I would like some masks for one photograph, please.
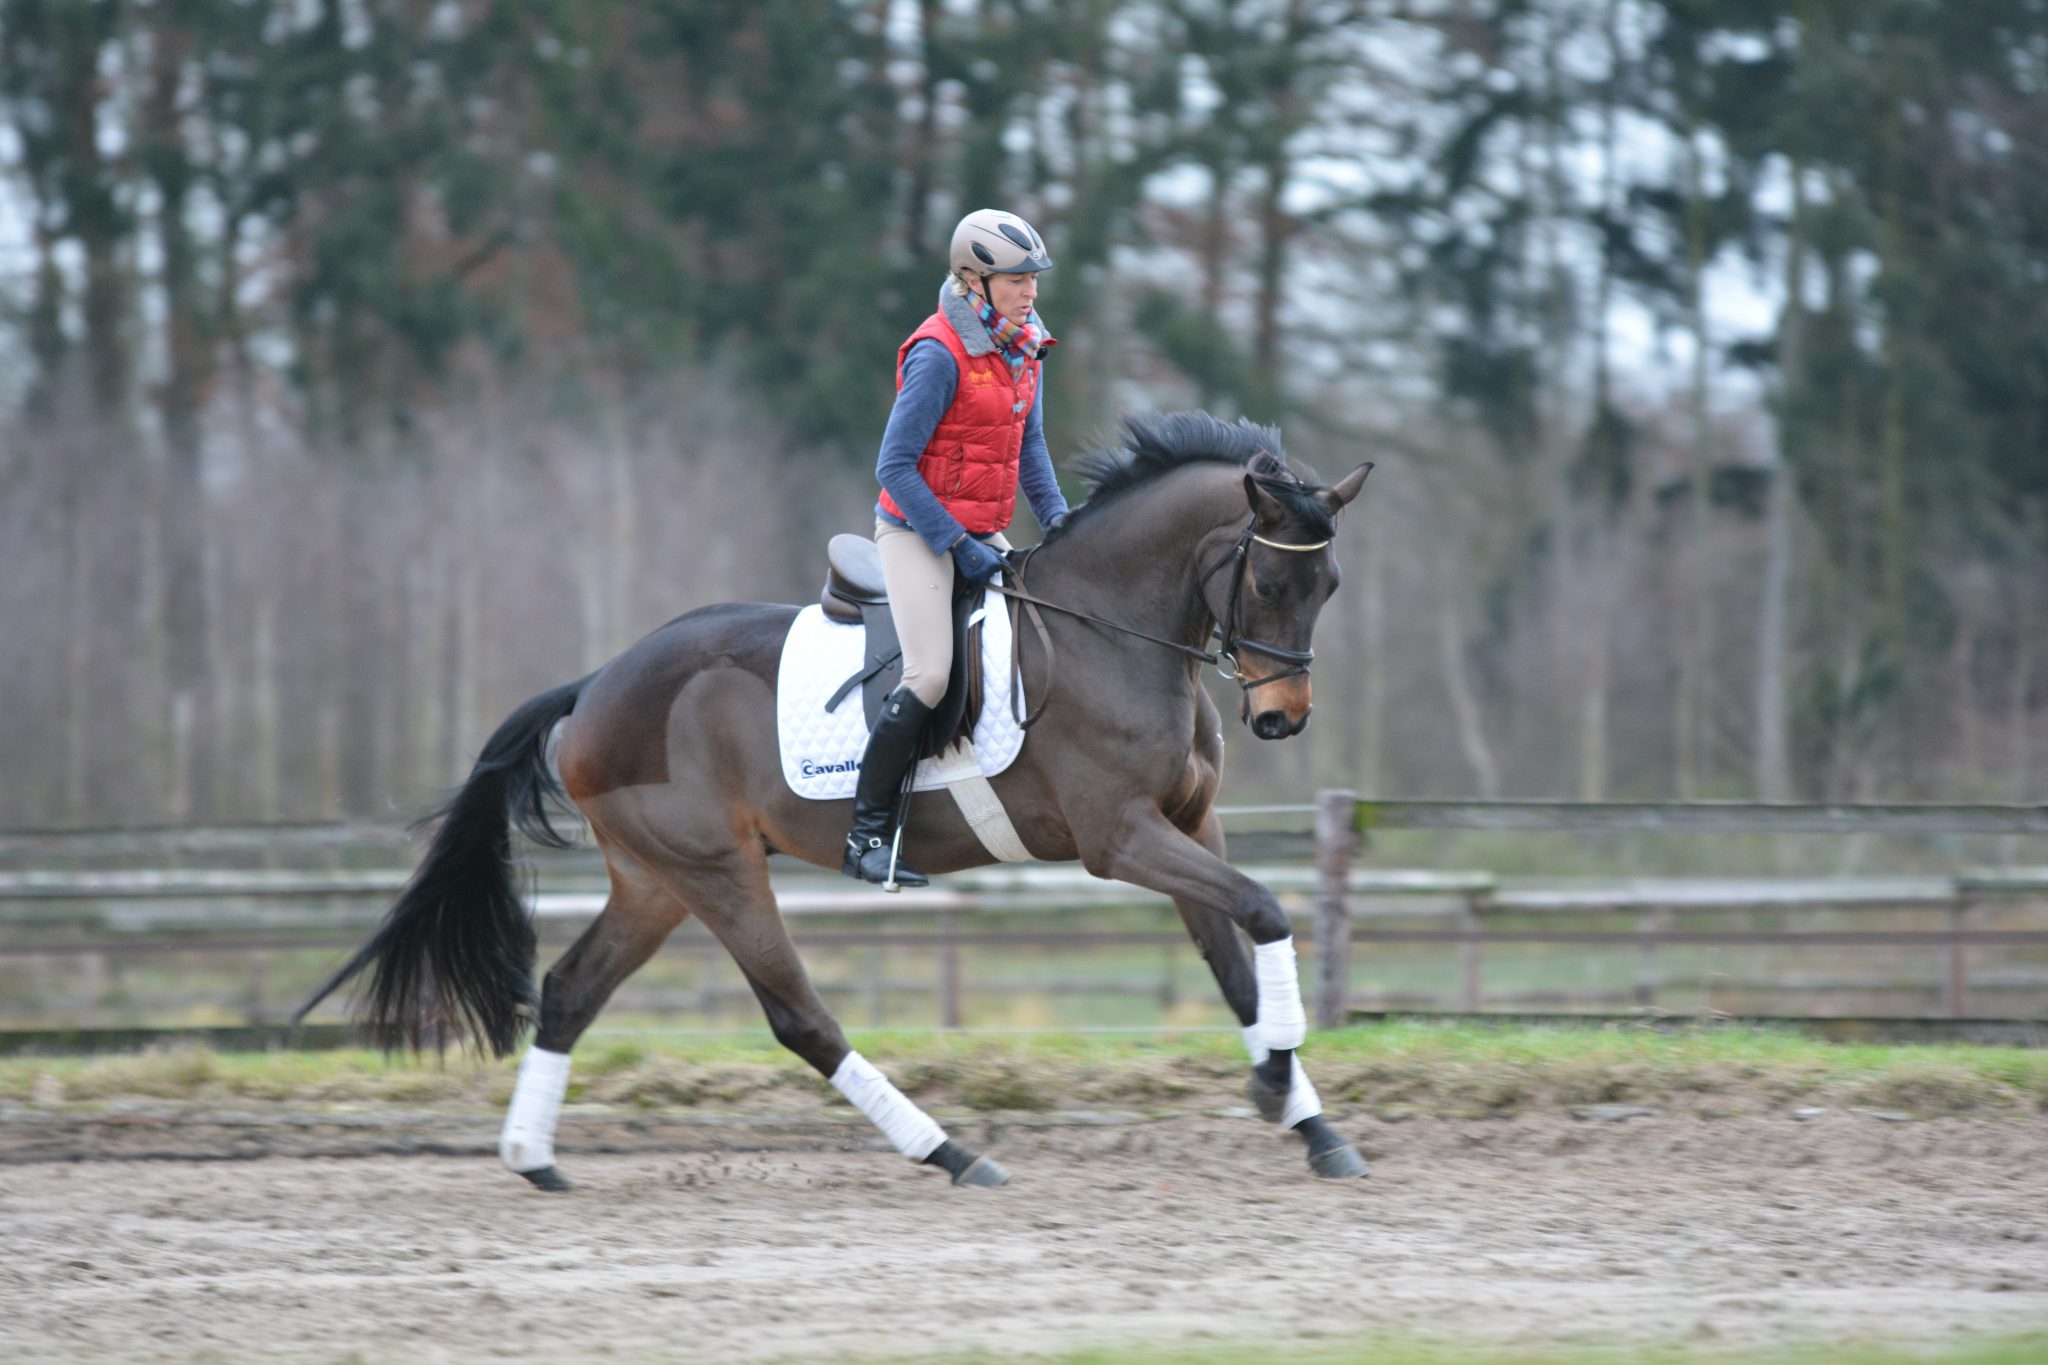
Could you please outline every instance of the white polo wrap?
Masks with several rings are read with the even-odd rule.
[[[1300,989],[1294,941],[1290,936],[1274,942],[1254,945],[1255,973],[1258,991],[1257,1022],[1260,1041],[1271,1051],[1293,1050],[1301,1045],[1306,1035],[1306,1014]]]
[[[1282,1127],[1291,1128],[1305,1119],[1318,1116],[1323,1112],[1318,1093],[1307,1077],[1297,1054],[1292,1060],[1289,1089],[1280,1121]],[[1255,1067],[1266,1061],[1272,1051],[1259,1042],[1259,1025],[1242,1028],[1242,1036]]]
[[[500,1138],[500,1157],[510,1170],[521,1173],[543,1169],[555,1163],[553,1140],[569,1077],[570,1055],[533,1048],[524,1056]]]
[[[857,1052],[850,1050],[831,1078],[831,1085],[875,1124],[897,1150],[914,1161],[922,1161],[946,1141],[944,1129],[901,1093],[882,1073]]]

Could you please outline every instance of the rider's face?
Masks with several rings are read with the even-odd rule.
[[[989,275],[985,282],[990,302],[998,313],[1021,324],[1029,312],[1038,292],[1037,277],[1035,273]]]

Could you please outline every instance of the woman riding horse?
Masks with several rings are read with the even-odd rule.
[[[759,1000],[776,1039],[816,1069],[904,1155],[971,1187],[1003,1184],[1003,1167],[955,1140],[850,1044],[810,979],[777,906],[768,860],[778,853],[825,868],[845,854],[846,805],[800,795],[784,776],[777,719],[781,656],[801,612],[793,605],[730,603],[702,607],[662,626],[592,674],[528,699],[490,737],[467,781],[441,809],[431,848],[376,933],[298,1012],[367,971],[360,1014],[388,1044],[463,1036],[504,1057],[533,1029],[500,1137],[503,1163],[541,1189],[567,1189],[552,1146],[575,1046],[610,996],[686,918],[696,917],[730,954]],[[1223,763],[1223,719],[1199,680],[1203,665],[1225,663],[1242,690],[1239,717],[1262,740],[1299,734],[1312,710],[1312,629],[1340,579],[1334,548],[1340,514],[1360,493],[1369,464],[1326,487],[1291,470],[1274,429],[1187,413],[1128,420],[1125,446],[1082,465],[1091,496],[1014,575],[1043,622],[1017,636],[1016,676],[1039,720],[1013,764],[988,779],[1027,853],[1171,897],[1242,1029],[1253,1067],[1247,1090],[1262,1117],[1301,1136],[1316,1175],[1342,1179],[1366,1174],[1364,1160],[1329,1124],[1296,1053],[1307,1033],[1289,916],[1270,891],[1229,864],[1215,801]],[[611,881],[604,909],[534,989],[534,923],[521,896],[511,828],[565,847],[546,810],[564,795],[586,819]],[[954,802],[912,804],[903,843],[927,872],[985,866],[996,859]],[[961,389],[986,371],[959,366]]]
[[[1039,236],[1026,220],[1004,211],[981,208],[962,219],[951,236],[951,273],[940,291],[938,308],[900,345],[897,358],[897,395],[876,462],[881,491],[874,533],[902,655],[901,684],[884,703],[862,760],[842,870],[849,878],[887,884],[901,787],[918,756],[927,721],[946,688],[952,661],[952,599],[956,576],[983,585],[999,574],[1019,482],[1041,527],[1049,533],[1069,515],[1048,455],[1043,426],[1042,359],[1055,342],[1034,310],[1038,273],[1054,265]],[[896,884],[918,887],[929,880],[899,863],[893,868]]]

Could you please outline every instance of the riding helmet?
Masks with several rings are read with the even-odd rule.
[[[1037,231],[1021,217],[1004,211],[984,208],[967,214],[955,227],[950,244],[950,265],[956,274],[965,273],[976,279],[999,273],[1033,273],[1050,268],[1054,264]]]

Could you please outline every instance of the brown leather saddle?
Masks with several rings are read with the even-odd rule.
[[[832,712],[856,689],[861,690],[867,726],[872,731],[884,700],[899,684],[902,671],[901,646],[888,605],[879,552],[872,539],[854,534],[838,534],[828,544],[828,569],[819,604],[830,620],[865,629],[862,666],[829,697],[825,709]],[[947,690],[934,712],[926,741],[926,753],[937,753],[972,733],[983,703],[982,630],[976,614],[984,598],[981,587],[964,583],[956,574],[952,613],[954,645]]]

